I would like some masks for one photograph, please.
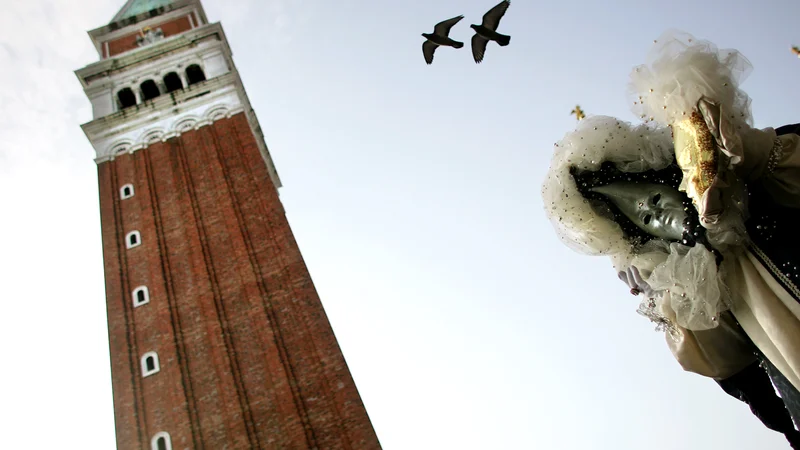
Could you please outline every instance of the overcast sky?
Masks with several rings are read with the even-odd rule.
[[[205,0],[209,20],[222,22],[284,185],[280,197],[381,443],[387,449],[601,449],[630,450],[787,449],[783,437],[765,428],[744,404],[726,395],[712,380],[682,371],[653,325],[635,313],[638,302],[616,277],[607,259],[579,256],[561,244],[544,216],[539,191],[555,143],[576,124],[569,112],[578,102],[587,113],[612,115],[633,121],[625,95],[628,72],[643,61],[653,39],[672,26],[742,51],[756,67],[744,87],[752,97],[756,124],[763,127],[800,122],[800,61],[788,49],[800,42],[798,1],[514,1],[499,29],[513,37],[508,48],[489,45],[483,65],[475,65],[469,52],[470,27],[498,0],[434,0],[414,3],[391,0]],[[91,120],[91,107],[72,71],[98,60],[86,31],[109,22],[124,0],[0,0],[0,293],[0,434],[4,448],[114,448],[114,438],[95,153],[78,125]],[[461,14],[467,16],[450,34],[466,48],[438,50],[432,67],[423,63],[421,33],[430,32],[436,22]]]

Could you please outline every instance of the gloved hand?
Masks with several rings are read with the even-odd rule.
[[[648,297],[652,297],[656,295],[656,291],[653,290],[648,283],[644,281],[637,267],[631,266],[625,271],[621,271],[618,273],[618,277],[631,288],[630,293],[636,296],[642,293]]]

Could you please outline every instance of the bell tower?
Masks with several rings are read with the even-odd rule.
[[[237,70],[221,24],[209,23],[199,0],[129,0],[109,24],[89,32],[100,60],[75,72],[92,104],[93,119],[82,127],[97,156],[110,352],[117,445],[120,450],[249,449],[379,449],[380,445],[290,229],[278,193],[281,182]]]

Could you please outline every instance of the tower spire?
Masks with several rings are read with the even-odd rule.
[[[145,13],[152,11],[157,11],[162,8],[165,8],[174,2],[171,0],[127,0],[125,4],[113,18],[110,22],[116,22]]]

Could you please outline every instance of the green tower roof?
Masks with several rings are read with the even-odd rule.
[[[114,22],[149,11],[156,8],[169,5],[173,0],[128,0],[122,8],[112,20]]]

